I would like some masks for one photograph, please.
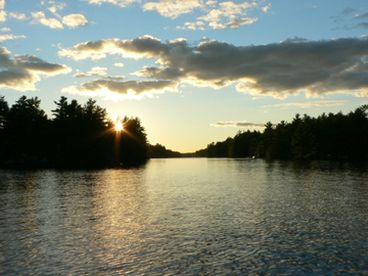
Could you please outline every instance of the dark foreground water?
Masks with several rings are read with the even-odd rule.
[[[344,165],[316,162],[306,165],[279,162],[267,163],[261,160],[205,159],[173,159],[169,160],[151,160],[145,168],[133,170],[114,170],[65,172],[49,171],[26,172],[10,171],[0,171],[0,275],[9,274],[21,275],[38,274],[144,275],[211,274],[248,274],[257,273],[274,274],[283,273],[295,275],[305,274],[368,273],[368,169]]]

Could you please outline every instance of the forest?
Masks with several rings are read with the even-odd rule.
[[[90,98],[83,106],[75,100],[68,101],[67,97],[62,97],[55,103],[56,107],[52,112],[51,120],[40,107],[40,101],[37,97],[29,98],[22,95],[10,108],[4,97],[0,97],[0,168],[51,168],[76,169],[138,166],[145,163],[148,158],[148,145],[145,131],[139,119],[126,117],[118,123],[122,126],[122,130],[115,129],[115,123],[108,118],[106,110],[97,105],[95,101]]]
[[[228,138],[224,141],[209,144],[206,148],[196,152],[195,155],[201,157],[251,157],[271,159],[298,160],[331,160],[354,161],[368,161],[368,105],[364,105],[347,114],[340,112],[336,114],[331,113],[327,114],[323,114],[315,118],[305,115],[301,116],[297,114],[290,123],[283,121],[277,124],[267,123],[263,132],[257,131],[246,131],[237,133],[233,138]]]
[[[347,114],[340,112],[336,114],[323,114],[315,118],[305,115],[301,116],[297,114],[291,122],[282,121],[277,124],[267,123],[263,131],[247,131],[239,132],[233,137],[220,142],[209,144],[206,148],[193,153],[185,154],[167,149],[161,144],[152,145],[148,143],[146,134],[139,118],[124,117],[120,122],[114,122],[109,118],[105,109],[97,105],[95,100],[89,99],[83,106],[75,100],[69,100],[63,96],[55,102],[55,107],[52,111],[52,118],[48,118],[44,110],[40,108],[40,101],[37,97],[29,98],[22,96],[10,107],[3,97],[0,97],[0,168],[51,168],[74,169],[124,167],[141,166],[150,158],[191,157],[222,157],[241,158],[241,157],[270,159],[368,161],[368,105],[364,105]],[[118,123],[122,129],[115,128]]]

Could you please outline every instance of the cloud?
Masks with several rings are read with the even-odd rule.
[[[59,55],[75,59],[100,58],[110,54],[118,54],[125,57],[146,58],[155,58],[157,66],[153,67],[145,67],[134,74],[144,78],[190,83],[197,86],[203,86],[220,88],[234,83],[237,91],[255,95],[266,95],[278,98],[285,98],[290,95],[302,92],[309,96],[317,96],[329,93],[349,93],[358,96],[368,96],[368,38],[361,38],[341,39],[322,41],[288,40],[281,43],[276,43],[265,45],[238,46],[218,41],[202,41],[197,45],[192,46],[182,39],[164,42],[150,36],[145,36],[130,40],[111,39],[82,43],[68,49],[60,49]]]
[[[71,28],[75,28],[86,25],[89,22],[83,14],[70,14],[65,16],[62,19],[63,24]]]
[[[263,1],[244,0],[241,2],[237,1],[203,0],[150,0],[146,1],[130,0],[87,0],[88,3],[98,5],[107,3],[122,7],[126,7],[135,4],[139,4],[144,11],[152,11],[156,12],[162,16],[167,18],[174,19],[184,14],[187,14],[195,11],[201,15],[197,17],[195,21],[191,22],[187,22],[182,26],[178,27],[179,29],[202,30],[206,28],[218,29],[233,28],[238,28],[245,25],[249,25],[255,23],[258,19],[254,17],[247,16],[248,11],[255,8],[259,8],[263,13],[267,13],[271,7],[271,4],[268,4]]]
[[[154,2],[152,1],[148,2],[143,5],[143,10],[148,11],[155,11],[159,13],[161,15],[165,17],[168,17],[173,19],[183,14],[192,12],[195,8],[196,9],[203,7],[204,5],[203,1],[199,0],[184,0],[186,1],[178,0],[160,0]]]
[[[340,12],[337,16],[333,16],[334,21],[340,25],[339,27],[335,28],[336,29],[351,30],[355,28],[359,28],[368,29],[368,21],[367,23],[368,16],[368,12],[360,12],[352,8],[345,8],[344,10]],[[360,21],[359,24],[355,22]]]
[[[22,35],[5,34],[1,34],[0,37],[0,42],[9,41],[9,40],[22,39],[26,38],[26,36]]]
[[[329,107],[340,106],[344,105],[347,102],[343,100],[322,100],[320,101],[316,101],[304,102],[306,101],[298,102],[291,102],[283,103],[268,105],[262,106],[265,108],[273,107],[278,108],[285,108],[289,107],[306,108],[325,107]]]
[[[272,4],[270,3],[266,5],[262,7],[261,6],[261,11],[265,13],[268,13],[272,6]]]
[[[2,27],[0,30],[2,32],[11,32],[11,29],[8,27]]]
[[[360,27],[363,28],[368,29],[368,22],[362,22],[358,24],[357,23],[356,27]]]
[[[159,52],[167,51],[168,47],[161,43],[159,39],[147,35],[131,40],[126,40],[110,39],[95,41],[80,43],[68,49],[62,49],[57,53],[63,57],[67,57],[71,58],[75,60],[92,59],[100,59],[105,57],[109,54],[119,54],[128,57],[142,58],[145,57],[155,57],[161,53]]]
[[[368,12],[364,12],[366,13],[359,14],[354,17],[357,19],[368,19]]]
[[[217,7],[212,9],[205,15],[197,18],[196,23],[201,22],[207,23],[210,28],[215,29],[235,28],[239,28],[240,26],[252,24],[257,21],[257,18],[254,18],[246,16],[247,11],[252,8],[256,7],[256,2],[249,2],[237,3],[228,1],[226,2],[218,3]]]
[[[59,15],[59,11],[62,11],[66,6],[66,4],[62,2],[58,3],[57,3],[53,1],[49,1],[48,3],[50,6],[48,7],[48,11],[57,16],[61,16]]]
[[[20,20],[26,20],[27,18],[26,14],[23,13],[11,12],[9,14],[8,12],[8,17],[13,19]]]
[[[266,124],[262,123],[255,123],[244,121],[218,121],[218,122],[210,124],[210,126],[217,127],[231,127],[242,128],[251,129],[264,128]]]
[[[0,0],[0,22],[2,22],[6,21],[6,17],[7,15],[5,9],[5,0]]]
[[[207,7],[205,14],[196,18],[196,20],[192,22],[186,22],[180,29],[189,29],[194,30],[198,29],[203,30],[207,27],[207,28],[218,29],[233,28],[238,28],[245,25],[249,25],[255,23],[257,20],[257,18],[247,16],[248,10],[258,7],[257,2],[245,1],[241,3],[237,3],[232,1],[220,2],[216,1],[212,1],[210,7]],[[269,6],[265,6],[261,8],[262,10],[266,7],[271,7]]]
[[[74,77],[80,78],[85,77],[90,77],[103,76],[107,76],[107,68],[105,67],[93,67],[87,72],[83,72],[77,71],[77,72],[75,75],[74,73]]]
[[[45,13],[43,11],[39,11],[37,12],[33,12],[31,13],[34,20],[33,21],[34,23],[38,23],[48,27],[52,29],[63,29],[65,25],[66,26],[72,29],[86,25],[88,22],[87,18],[82,14],[70,14],[62,17],[60,16],[55,12],[55,15],[62,18],[60,20],[56,18],[50,17],[46,17]]]
[[[0,88],[7,88],[22,91],[31,90],[35,90],[35,85],[41,78],[41,76],[51,76],[70,72],[70,68],[64,65],[55,64],[49,63],[37,57],[28,55],[23,55],[15,56],[13,59],[9,50],[4,47],[0,47]]]
[[[120,62],[114,63],[114,66],[117,67],[121,68],[124,67],[124,64]]]
[[[5,0],[0,0],[0,22],[5,22],[7,19],[8,18],[19,20],[23,20],[27,19],[26,15],[23,13],[12,12],[8,13],[5,10]]]
[[[147,96],[151,96],[158,93],[163,93],[167,91],[177,91],[177,83],[170,81],[133,81],[135,80],[125,81],[121,80],[121,78],[111,78],[109,77],[107,78],[84,83],[78,86],[73,86],[67,87],[62,90],[63,93],[77,94],[89,96],[94,96],[126,98],[141,98]]]
[[[66,3],[58,1],[52,0],[45,1],[41,0],[41,5],[46,6],[44,11],[39,11],[31,13],[33,19],[33,23],[38,23],[53,29],[63,29],[65,26],[72,29],[86,25],[88,22],[87,18],[83,14],[79,13],[74,13],[65,15],[63,16],[59,13],[66,7]],[[45,12],[51,14],[51,18],[46,16]]]
[[[125,7],[130,5],[136,2],[136,0],[87,0],[87,2],[91,4],[98,5],[104,4],[106,3],[119,6],[121,7]]]
[[[52,29],[63,29],[63,25],[58,19],[54,18],[47,18],[44,12],[40,11],[36,12],[33,12],[31,13],[32,17],[33,18],[35,23],[38,23],[48,27]]]

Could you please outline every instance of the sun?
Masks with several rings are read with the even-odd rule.
[[[118,122],[115,122],[114,128],[116,132],[120,132],[124,130],[124,127],[121,121],[116,121]]]

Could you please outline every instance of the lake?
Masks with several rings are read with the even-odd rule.
[[[309,274],[368,273],[368,169],[345,164],[322,162],[313,162],[305,164],[246,159],[153,159],[144,168],[127,170],[71,171],[0,171],[0,274],[28,275],[33,274],[151,275],[246,274],[285,274],[298,275]]]

